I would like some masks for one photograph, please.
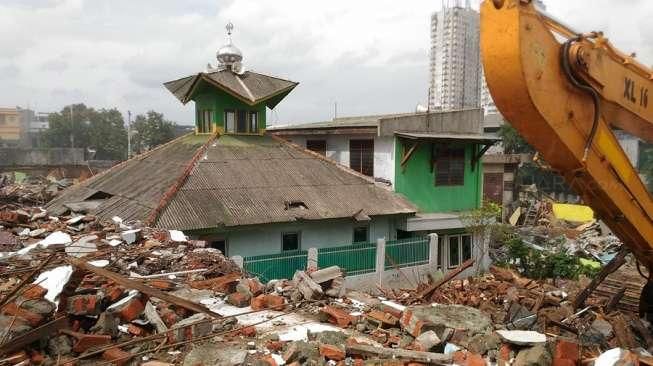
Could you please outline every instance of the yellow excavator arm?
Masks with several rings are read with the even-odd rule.
[[[554,19],[538,11],[530,0],[485,0],[481,6],[481,47],[484,69],[489,89],[499,110],[510,123],[570,185],[636,256],[637,260],[653,269],[653,204],[651,196],[613,134],[611,126],[619,128],[648,141],[653,141],[653,72],[616,49],[599,33],[578,34]]]

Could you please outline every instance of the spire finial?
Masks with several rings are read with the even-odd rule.
[[[234,28],[234,26],[232,22],[228,22],[226,26],[227,33],[230,37]]]

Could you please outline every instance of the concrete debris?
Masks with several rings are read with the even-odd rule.
[[[39,364],[87,364],[107,362],[118,365],[141,364],[153,366],[176,365],[403,365],[543,365],[610,364],[646,361],[645,349],[653,347],[649,322],[639,320],[637,314],[610,305],[598,295],[590,296],[581,310],[572,306],[588,280],[530,279],[509,268],[492,267],[489,273],[466,279],[457,277],[470,262],[410,289],[380,287],[376,293],[346,290],[346,270],[336,266],[298,271],[290,278],[261,283],[216,249],[206,247],[204,242],[189,240],[181,231],[152,229],[117,217],[105,223],[90,215],[51,217],[41,209],[13,204],[1,206],[0,239],[0,355],[6,363]],[[631,290],[621,292],[628,299]],[[582,230],[593,230],[590,224]]]

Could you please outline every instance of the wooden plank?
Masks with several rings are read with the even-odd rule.
[[[474,263],[476,259],[470,259],[455,269],[447,273],[443,279],[428,286],[427,288],[416,294],[416,299],[421,299],[431,294],[438,288],[450,281],[461,273],[465,270],[471,267]]]
[[[625,263],[625,257],[629,254],[629,250],[627,247],[623,246],[615,257],[606,265],[602,269],[586,288],[582,290],[576,298],[573,303],[573,308],[576,309],[582,307],[586,300],[592,293],[603,281],[607,276],[614,272]]]
[[[351,355],[369,356],[378,357],[384,359],[397,359],[407,361],[419,362],[430,365],[448,365],[452,363],[452,356],[438,353],[416,351],[406,350],[398,348],[396,349],[356,344],[346,345],[346,354]]]

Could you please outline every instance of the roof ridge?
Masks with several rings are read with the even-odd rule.
[[[159,203],[150,213],[145,221],[146,226],[152,226],[159,216],[161,212],[175,196],[186,181],[195,166],[201,155],[205,152],[209,145],[219,137],[219,133],[215,133],[199,148],[187,164],[182,173],[177,179],[161,197]]]
[[[239,76],[241,75],[236,75],[235,77],[236,79],[246,92],[248,94],[249,98],[253,103],[256,99],[249,88],[247,86]]]
[[[295,84],[299,84],[299,82],[297,82],[287,79],[279,77],[272,75],[264,74],[257,72],[249,70],[248,70],[245,72],[259,75],[260,75],[284,81]]]
[[[307,149],[273,134],[268,135],[273,139],[280,142],[290,146],[305,153],[310,155],[335,166],[340,169],[346,172],[354,175],[376,186],[374,178],[369,177],[333,160],[313,151]]]
[[[127,159],[99,173],[94,175],[86,180],[80,181],[66,189],[72,190],[74,188],[83,187],[87,188],[89,184],[107,174],[125,165],[129,162],[133,160],[138,158],[143,159],[157,151],[182,139],[194,133],[191,132],[178,137],[166,143],[160,145],[152,149]],[[56,201],[60,197],[57,197],[48,203],[47,206]],[[63,195],[59,196],[63,198]]]

